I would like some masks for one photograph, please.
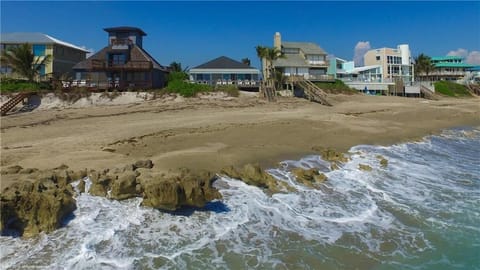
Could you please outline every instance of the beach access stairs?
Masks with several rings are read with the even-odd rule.
[[[34,92],[23,92],[17,94],[11,98],[5,103],[0,107],[1,113],[2,116],[6,115],[6,114],[21,102],[22,102],[27,98],[36,93]]]
[[[424,98],[434,100],[438,100],[438,98],[435,94],[433,89],[431,89],[423,84],[420,84],[420,90],[421,96],[422,94]]]
[[[268,102],[275,102],[276,100],[276,93],[274,85],[274,83],[272,80],[268,80],[264,82],[263,82],[260,88],[260,92],[262,93],[264,98],[267,99]]]
[[[469,92],[474,95],[480,96],[480,84],[466,84],[466,86]]]
[[[323,90],[313,83],[302,76],[290,76],[289,78],[289,82],[296,86],[300,87],[304,90],[304,94],[310,101],[319,103],[323,105],[330,106],[332,106],[330,102],[327,99],[327,94]]]

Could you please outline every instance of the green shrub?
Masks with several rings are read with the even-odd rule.
[[[168,75],[168,82],[177,81],[182,81],[188,79],[188,74],[184,72],[180,71],[171,71]]]
[[[10,79],[2,78],[0,82],[0,89],[2,93],[13,92],[32,91],[45,90],[49,90],[51,85],[47,82],[29,82],[24,80]]]
[[[348,95],[354,94],[358,94],[358,90],[351,88],[344,83],[343,81],[339,80],[335,80],[335,82],[331,83],[325,82],[327,83],[316,82],[315,85],[316,85],[320,88],[328,93],[337,94],[350,94]]]
[[[223,92],[227,94],[229,96],[234,97],[238,97],[239,95],[239,90],[237,86],[235,85],[220,85],[215,87],[214,91],[219,92]]]
[[[453,82],[445,81],[439,81],[434,83],[435,88],[435,92],[439,93],[446,96],[455,97],[471,97],[471,95],[464,85],[458,84]]]
[[[212,87],[209,85],[192,83],[186,82],[182,80],[174,80],[169,82],[166,88],[168,92],[173,93],[177,93],[185,97],[192,97],[201,92],[208,92],[212,91]]]

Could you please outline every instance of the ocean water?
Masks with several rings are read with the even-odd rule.
[[[140,206],[141,198],[119,202],[83,194],[78,196],[75,217],[64,227],[50,234],[31,239],[0,237],[0,269],[286,269],[480,269],[480,129],[461,128],[444,131],[441,135],[425,137],[422,141],[395,145],[387,147],[361,145],[350,149],[351,159],[338,170],[330,171],[327,163],[317,156],[309,156],[297,161],[284,161],[281,168],[267,171],[278,179],[288,183],[295,191],[268,196],[260,189],[234,179],[223,177],[214,183],[224,197],[222,201],[211,202],[205,209],[197,210],[186,209],[174,215]],[[309,188],[298,183],[289,171],[292,167],[317,168],[328,176],[328,180],[316,189]],[[379,164],[378,154],[390,161],[385,169]],[[359,164],[370,165],[373,170],[369,172],[357,169]]]

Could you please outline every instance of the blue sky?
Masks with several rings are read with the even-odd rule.
[[[1,32],[41,32],[62,40],[97,51],[107,45],[107,35],[102,28],[118,26],[134,26],[142,29],[148,34],[144,39],[144,48],[162,64],[167,65],[174,61],[182,62],[183,67],[194,67],[219,56],[224,55],[239,60],[245,57],[250,58],[255,66],[259,66],[254,47],[258,45],[272,46],[274,32],[280,32],[284,41],[307,41],[317,43],[330,54],[345,59],[353,59],[357,44],[372,48],[395,47],[399,44],[408,43],[414,57],[422,52],[432,56],[458,54],[466,57],[472,61],[480,60],[480,2],[345,2],[200,2],[133,2],[128,1],[118,2],[15,2],[1,1]]]

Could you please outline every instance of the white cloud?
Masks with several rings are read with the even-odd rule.
[[[479,65],[480,65],[480,51],[471,51],[468,55],[466,59],[466,62],[470,64]]]
[[[447,55],[448,56],[456,56],[467,57],[468,53],[469,52],[465,49],[459,48],[459,49],[452,51],[448,52]]]
[[[363,66],[364,62],[364,60],[363,58],[366,52],[371,49],[371,47],[369,41],[359,41],[356,45],[354,51],[354,62],[355,66]]]
[[[453,50],[447,53],[448,56],[459,56],[463,57],[468,64],[480,65],[480,51],[473,51],[469,52],[468,50],[461,48],[460,48],[456,50]]]

